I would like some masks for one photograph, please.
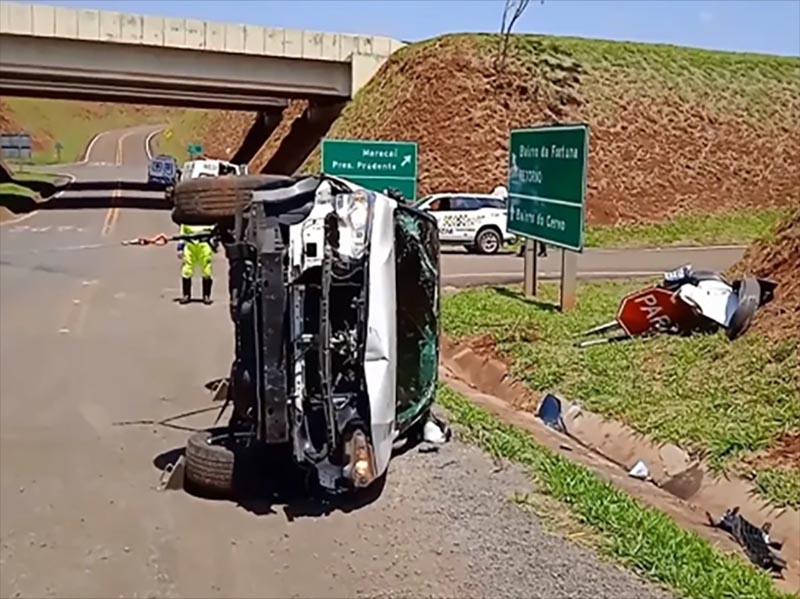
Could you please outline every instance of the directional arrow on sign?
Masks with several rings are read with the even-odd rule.
[[[410,164],[412,157],[411,155],[405,155],[402,161],[400,167],[404,166],[408,164]]]

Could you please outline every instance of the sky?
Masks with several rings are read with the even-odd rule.
[[[573,36],[606,39],[664,43],[712,49],[800,56],[800,0],[547,0],[542,4],[537,0],[533,0],[515,28],[517,32]],[[389,36],[403,41],[415,41],[453,32],[493,32],[499,29],[504,0],[137,0],[33,0],[38,3],[175,17],[188,17],[216,21],[344,33],[358,33]]]

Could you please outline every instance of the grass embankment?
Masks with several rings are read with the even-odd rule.
[[[253,120],[254,114],[249,112],[198,110],[193,109],[184,111],[170,122],[169,135],[165,130],[156,139],[157,151],[175,156],[179,163],[189,160],[188,146],[195,144],[202,146],[202,153],[210,157],[225,159],[230,157],[238,148]]]
[[[586,232],[586,247],[610,248],[637,247],[695,246],[739,244],[746,245],[768,234],[783,217],[787,211],[775,209],[758,209],[744,212],[735,211],[717,214],[679,216],[667,222],[657,223],[602,225],[588,226]]]
[[[790,595],[777,591],[770,577],[737,557],[723,554],[694,533],[683,530],[663,513],[643,506],[634,499],[598,478],[594,473],[540,446],[529,435],[514,427],[503,423],[446,387],[440,390],[439,402],[446,409],[466,440],[476,444],[495,457],[511,460],[528,468],[540,491],[566,504],[580,522],[599,534],[599,549],[645,577],[663,584],[682,596],[694,599],[789,599]]]
[[[554,390],[600,414],[621,421],[659,441],[669,441],[706,456],[714,468],[756,473],[756,480],[764,496],[777,504],[800,507],[800,495],[795,492],[800,484],[800,468],[771,469],[751,459],[757,452],[767,449],[781,434],[800,431],[800,340],[792,338],[781,340],[769,339],[752,331],[731,344],[722,333],[684,338],[663,336],[579,349],[573,347],[574,335],[613,318],[621,297],[642,285],[631,282],[579,284],[577,310],[564,314],[551,309],[557,300],[557,285],[543,285],[540,302],[523,299],[517,289],[474,289],[443,298],[443,329],[451,338],[460,339],[489,332],[494,336],[499,352],[509,361],[512,374],[536,392]]]
[[[585,237],[585,246],[591,248],[635,248],[681,246],[746,245],[769,234],[785,215],[787,210],[773,209],[764,209],[744,212],[733,212],[705,215],[680,216],[669,222],[657,223],[606,225],[587,225]],[[513,243],[509,249],[513,251],[519,248],[521,241]]]
[[[674,221],[675,217],[787,207],[797,195],[800,184],[800,94],[800,62],[798,58],[711,51],[662,45],[529,35],[513,35],[508,63],[499,75],[494,65],[500,36],[475,34],[456,34],[408,45],[394,54],[346,108],[327,136],[331,138],[408,140],[419,143],[420,194],[451,191],[488,192],[507,178],[508,129],[540,123],[582,121],[591,125],[587,205],[587,222],[592,225]],[[676,230],[666,230],[656,236],[670,242],[699,235],[686,222]],[[307,168],[319,167],[318,151],[309,158]],[[737,242],[741,238],[735,233],[728,238]]]
[[[190,158],[187,149],[190,144],[197,144],[204,145],[203,140],[198,134],[198,130],[204,120],[209,118],[207,111],[199,110],[186,110],[172,121],[168,129],[158,134],[155,139],[156,152],[174,156],[181,164]]]
[[[35,172],[20,170],[16,170],[13,174],[14,179],[18,181],[31,181],[54,182],[61,178],[56,174]],[[0,183],[0,195],[22,195],[26,197],[36,197],[36,192],[23,185],[12,183]]]
[[[22,98],[3,98],[3,106],[18,130],[28,132],[33,137],[34,149],[31,164],[54,164],[58,162],[57,143],[62,145],[60,163],[70,163],[80,160],[88,144],[95,135],[109,130],[147,124],[168,123],[184,111],[171,108],[120,104]]]

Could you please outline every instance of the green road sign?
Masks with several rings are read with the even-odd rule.
[[[339,176],[371,190],[381,192],[389,188],[398,189],[407,200],[415,200],[417,188],[417,144],[412,142],[344,140],[326,140],[322,144],[322,172],[329,175]]]
[[[507,226],[509,230],[524,237],[531,238],[556,246],[580,252],[583,248],[585,203],[588,150],[588,125],[564,125],[515,130],[511,132],[509,150],[509,205]]]
[[[202,153],[203,152],[203,148],[201,144],[190,144],[187,148],[187,152],[191,155],[198,155]]]

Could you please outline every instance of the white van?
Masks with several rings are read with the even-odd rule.
[[[214,177],[226,175],[246,175],[248,170],[246,165],[238,165],[225,161],[213,159],[202,159],[185,162],[181,170],[180,181],[204,177]]]

